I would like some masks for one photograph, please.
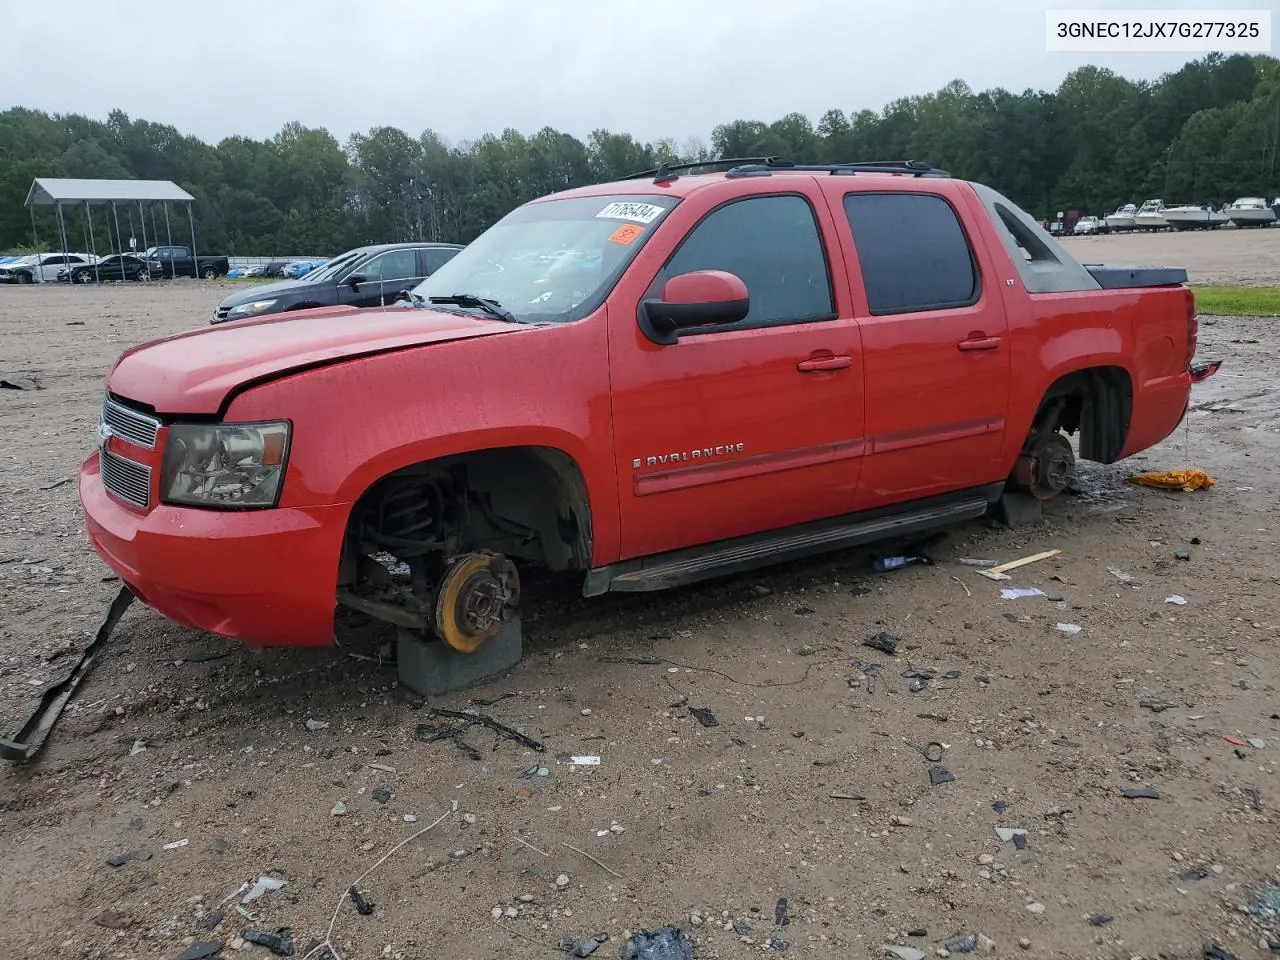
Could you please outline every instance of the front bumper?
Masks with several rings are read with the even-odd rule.
[[[159,505],[144,514],[119,502],[104,489],[96,451],[82,465],[78,486],[88,534],[94,549],[141,601],[181,625],[238,639],[254,647],[328,646],[334,642],[333,627],[338,560],[350,505],[344,504],[248,511],[220,511]]]

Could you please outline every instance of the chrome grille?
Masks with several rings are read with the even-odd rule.
[[[113,434],[135,444],[154,449],[160,420],[108,399],[104,401],[102,417],[103,423]]]
[[[151,470],[149,466],[136,463],[104,450],[101,454],[101,472],[105,489],[123,501],[145,510],[150,506]]]

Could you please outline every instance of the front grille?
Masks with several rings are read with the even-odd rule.
[[[104,425],[110,429],[111,433],[137,445],[154,449],[160,421],[155,418],[125,406],[107,398],[104,403],[102,417]]]
[[[145,511],[150,505],[151,471],[149,466],[133,462],[104,450],[101,454],[101,472],[105,488],[118,498]]]

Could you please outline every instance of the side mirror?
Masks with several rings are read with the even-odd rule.
[[[666,282],[661,299],[648,299],[641,302],[637,319],[642,331],[652,342],[663,345],[675,344],[682,330],[736,323],[744,319],[750,308],[749,293],[745,284],[739,277],[729,272],[716,270],[701,270],[675,276]]]
[[[355,273],[347,277],[346,282],[349,285],[354,289],[358,284],[368,281],[365,276],[358,273]]]

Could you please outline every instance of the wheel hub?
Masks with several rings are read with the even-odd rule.
[[[1028,443],[1018,461],[1014,474],[1014,481],[1039,500],[1048,500],[1064,491],[1075,475],[1075,462],[1074,453],[1066,437],[1056,432],[1045,432],[1036,435]]]
[[[459,558],[450,565],[437,589],[433,624],[439,637],[452,648],[464,653],[474,653],[501,629],[502,624],[513,617],[520,598],[520,583],[514,563],[501,555],[489,553],[474,553]]]

